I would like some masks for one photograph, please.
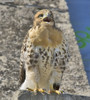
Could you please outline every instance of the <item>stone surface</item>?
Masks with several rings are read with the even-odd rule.
[[[16,91],[19,87],[19,67],[20,51],[23,40],[29,28],[32,27],[32,22],[34,14],[39,10],[45,8],[47,8],[53,11],[56,24],[57,27],[62,30],[65,35],[65,37],[68,41],[69,45],[70,56],[71,54],[70,60],[64,73],[62,81],[61,88],[62,89],[67,93],[73,94],[90,96],[90,87],[89,87],[86,75],[79,50],[77,44],[75,37],[75,34],[70,23],[68,11],[68,8],[65,1],[63,0],[47,0],[49,1],[43,0],[0,0],[0,98],[1,96],[0,100],[10,100],[14,91]]]
[[[14,100],[90,100],[90,97],[82,96],[75,95],[65,94],[58,95],[53,93],[51,94],[45,94],[37,93],[37,95],[35,95],[29,92],[25,91],[19,92],[21,91],[17,91],[17,95],[16,93],[15,97],[11,98]]]

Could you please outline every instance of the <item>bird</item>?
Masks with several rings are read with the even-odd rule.
[[[53,14],[51,10],[47,9],[42,9],[36,13],[34,17],[33,24],[32,28],[29,29],[24,39],[21,50],[20,63],[20,90],[26,90],[43,92],[50,93],[54,92],[59,94],[60,93],[60,85],[62,81],[62,79],[63,73],[66,67],[67,61],[68,63],[69,55],[67,42],[62,31],[60,29],[56,28]]]

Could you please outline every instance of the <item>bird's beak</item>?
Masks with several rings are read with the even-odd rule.
[[[43,17],[43,21],[48,22],[52,21],[51,20],[51,15],[49,13],[45,13]]]

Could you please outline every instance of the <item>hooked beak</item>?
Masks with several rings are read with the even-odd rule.
[[[43,21],[48,22],[52,21],[51,20],[51,15],[49,13],[45,13],[43,17]]]

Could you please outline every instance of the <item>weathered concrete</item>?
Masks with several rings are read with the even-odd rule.
[[[68,11],[68,8],[65,1],[63,0],[21,0],[0,0],[0,98],[1,96],[0,100],[10,100],[10,97],[12,97],[13,92],[17,90],[19,87],[19,63],[20,51],[23,39],[27,32],[30,27],[32,27],[32,22],[34,14],[39,10],[43,8],[47,8],[53,11],[56,24],[56,26],[62,30],[65,35],[65,38],[68,40],[70,53],[71,57],[63,76],[61,87],[66,93],[70,93],[73,94],[90,96],[90,87],[89,87],[86,75],[79,50],[77,44],[75,37],[75,34],[70,23]]]
[[[25,91],[19,93],[19,90],[16,95],[18,94],[20,96],[15,96],[15,97],[11,99],[16,100],[90,100],[90,97],[82,96],[76,95],[64,94],[58,95],[53,93],[51,94],[43,94],[39,93],[36,95],[33,94],[29,92]]]

